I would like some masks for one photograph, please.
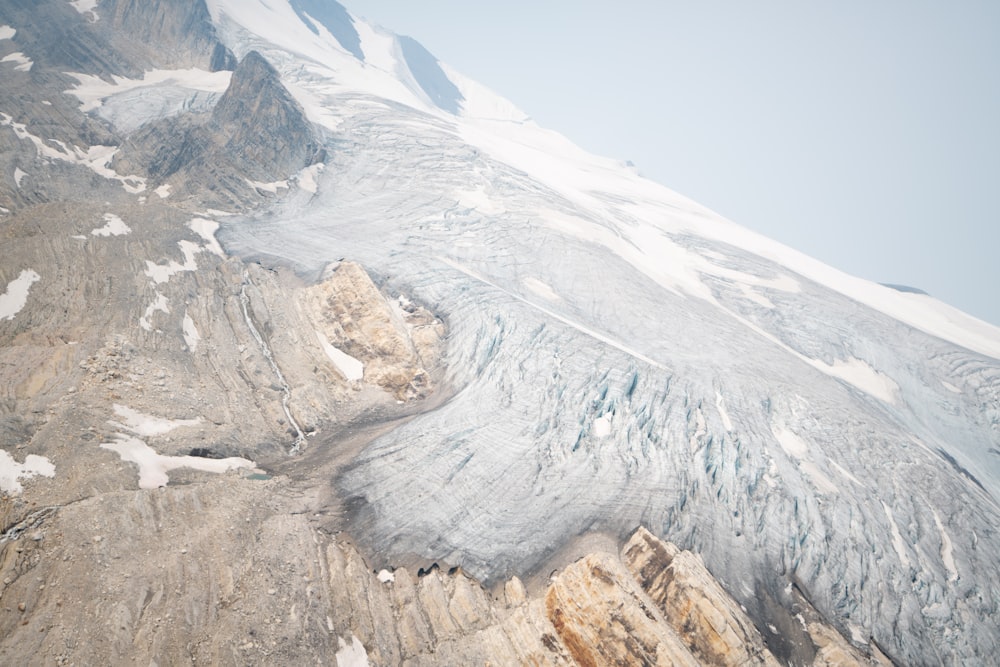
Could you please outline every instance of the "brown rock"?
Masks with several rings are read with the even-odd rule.
[[[427,395],[432,388],[428,369],[436,362],[444,329],[443,324],[424,308],[409,303],[405,309],[397,303],[392,303],[381,293],[361,266],[351,262],[342,262],[329,273],[329,277],[321,283],[301,290],[298,300],[318,333],[325,337],[330,344],[364,364],[364,381],[381,387],[402,401]]]
[[[615,665],[698,665],[697,661],[678,636],[653,610],[620,562],[611,555],[591,555],[577,561],[560,574],[549,588],[545,598],[547,615],[562,642],[576,663],[582,666]]]
[[[759,633],[739,607],[710,574],[698,556],[662,542],[643,528],[639,528],[623,549],[623,559],[639,583],[662,611],[666,619],[700,661],[715,665],[778,665],[777,661],[766,647]]]

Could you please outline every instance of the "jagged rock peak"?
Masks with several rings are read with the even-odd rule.
[[[256,51],[251,51],[237,64],[229,87],[219,101],[214,113],[214,119],[218,122],[240,122],[244,120],[248,112],[264,112],[271,108],[279,109],[293,115],[303,117],[301,108],[288,93],[281,83],[278,73],[266,59]]]
[[[283,85],[277,72],[264,57],[252,50],[237,65],[228,88],[213,111],[212,122],[223,134],[220,139],[239,166],[254,174],[263,169],[269,173],[286,175],[307,166],[316,156],[318,145],[304,111]]]

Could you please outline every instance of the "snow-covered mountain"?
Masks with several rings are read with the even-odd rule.
[[[150,347],[198,346],[195,297],[205,286],[173,282],[216,252],[315,284],[342,260],[361,263],[390,300],[386,317],[397,323],[402,347],[420,351],[411,316],[419,309],[445,323],[441,369],[430,408],[407,413],[361,412],[348,418],[322,402],[322,390],[298,385],[271,341],[290,432],[278,448],[302,444],[305,458],[325,455],[341,462],[321,494],[320,511],[334,514],[377,568],[435,562],[459,567],[487,583],[549,574],[600,534],[619,542],[643,524],[658,536],[701,554],[708,568],[755,622],[773,652],[793,662],[802,633],[794,611],[804,600],[858,647],[874,646],[901,664],[988,663],[998,648],[1000,554],[1000,330],[926,296],[857,279],[732,223],[613,160],[587,154],[492,92],[441,63],[417,42],[366,22],[336,3],[313,0],[207,0],[176,29],[141,12],[171,15],[156,3],[69,3],[90,33],[114,22],[116,57],[60,61],[39,27],[43,10],[9,5],[0,12],[0,34],[27,38],[0,68],[23,70],[27,61],[49,66],[66,85],[59,103],[94,126],[78,137],[45,134],[46,127],[0,105],[0,119],[25,166],[12,167],[6,212],[19,221],[57,193],[26,195],[33,163],[98,178],[133,219],[106,218],[106,236],[126,235],[157,205],[186,212],[189,241],[179,241],[184,263],[134,259],[153,283],[128,318]],[[0,317],[23,322],[46,271],[6,259]],[[342,349],[350,336],[343,319],[323,341],[341,376],[358,382],[369,362]],[[244,285],[244,307],[228,319],[281,339],[284,319],[254,328],[251,314],[268,309]],[[121,444],[152,432],[122,412]],[[224,453],[262,460],[275,451],[234,444]],[[356,452],[340,423],[377,436]],[[182,214],[149,213],[169,229],[183,228]],[[287,326],[287,349],[307,345]],[[315,416],[302,430],[294,415]],[[157,50],[176,43],[179,56]],[[80,198],[77,185],[61,198]]]

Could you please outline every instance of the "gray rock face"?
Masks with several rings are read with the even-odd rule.
[[[195,67],[214,70],[231,69],[235,63],[233,55],[218,39],[204,0],[181,0],[174,2],[144,2],[140,0],[107,0],[96,7],[97,19],[80,13],[69,3],[61,0],[12,0],[0,6],[0,21],[18,30],[17,38],[25,53],[42,68],[50,68],[55,72],[79,72],[106,77],[112,75],[139,77],[146,69]]]
[[[235,169],[254,180],[271,180],[294,173],[315,161],[320,161],[319,143],[300,105],[295,101],[282,84],[277,72],[260,54],[252,51],[245,56],[234,72],[230,86],[213,111],[210,127],[215,142],[220,144],[220,149],[232,162]]]
[[[229,86],[210,113],[188,113],[148,124],[131,134],[116,159],[115,166],[119,171],[140,173],[149,178],[152,186],[170,182],[182,194],[209,190],[209,203],[217,207],[239,207],[242,200],[255,201],[255,191],[250,181],[269,182],[285,179],[324,156],[316,133],[299,105],[284,88],[273,67],[256,52],[249,52],[234,71]]]
[[[148,59],[159,66],[182,67],[196,67],[213,71],[233,69],[235,62],[234,55],[219,41],[204,0],[177,0],[170,2],[145,2],[141,0],[104,0],[97,9],[114,34],[127,36],[132,43],[146,46]]]

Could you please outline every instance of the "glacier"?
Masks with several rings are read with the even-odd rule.
[[[511,576],[544,576],[551,560],[587,532],[626,537],[639,525],[703,556],[710,570],[763,627],[778,622],[798,594],[860,645],[871,641],[905,664],[956,662],[996,654],[1000,587],[1000,331],[929,297],[853,278],[735,224],[610,159],[589,155],[555,132],[540,127],[515,106],[437,60],[416,42],[360,20],[345,9],[303,0],[209,0],[208,7],[221,38],[239,59],[255,51],[270,63],[322,137],[323,160],[288,178],[299,187],[257,187],[267,204],[254,214],[198,217],[217,234],[226,252],[315,279],[341,257],[362,263],[388,294],[405,293],[447,321],[448,333],[441,404],[377,437],[330,483],[347,509],[352,534],[381,567],[435,561],[456,565],[489,583]],[[83,82],[75,94],[121,127],[138,127],[151,117],[210,106],[222,86],[160,73],[144,79],[145,104],[133,105],[130,87]],[[303,443],[303,455],[339,444],[322,434]],[[148,266],[148,277],[196,262],[191,262]]]

